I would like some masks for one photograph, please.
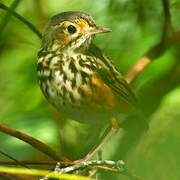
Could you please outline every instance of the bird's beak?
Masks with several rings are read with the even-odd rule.
[[[106,33],[111,32],[111,30],[107,28],[97,27],[95,27],[90,29],[85,33],[88,35],[90,35],[102,33]]]

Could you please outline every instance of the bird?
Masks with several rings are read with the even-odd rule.
[[[108,33],[112,31],[110,29],[98,26],[92,17],[84,12],[74,11],[66,11],[58,14],[52,17],[47,24],[43,33],[41,48],[38,53],[37,71],[40,88],[42,92],[49,102],[61,112],[63,118],[72,119],[81,123],[94,124],[95,127],[98,124],[109,124],[110,126],[109,132],[104,135],[101,142],[93,150],[88,153],[84,159],[87,160],[91,159],[114,135],[125,121],[123,117],[133,112],[140,112],[136,96],[128,83],[117,69],[108,56],[106,56],[102,50],[94,44],[93,40],[96,35],[103,33]],[[147,124],[143,121],[139,123]]]

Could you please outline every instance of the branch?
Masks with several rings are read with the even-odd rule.
[[[66,158],[60,156],[57,152],[42,142],[24,133],[22,133],[22,132],[12,128],[10,128],[4,125],[0,124],[0,131],[6,134],[10,135],[19,139],[29,144],[33,147],[37,149],[43,153],[47,155],[51,158],[58,161],[58,160],[62,161],[66,161],[68,159],[64,159]]]
[[[54,173],[62,174],[71,173],[72,173],[76,171],[88,169],[93,170],[91,169],[107,170],[115,172],[121,173],[121,174],[126,176],[133,180],[143,180],[143,178],[135,175],[128,170],[125,164],[122,160],[117,161],[107,160],[92,160],[88,161],[82,161],[81,163],[73,165],[68,167],[62,168],[60,168],[61,164],[59,163],[57,163],[56,168],[55,166]],[[48,175],[44,177],[39,180],[48,180]]]
[[[23,163],[23,162],[18,160],[14,158],[8,154],[0,150],[0,154],[1,154],[14,161],[11,161],[15,164],[13,165],[20,165],[26,168],[30,168]]]
[[[85,177],[77,175],[67,174],[58,174],[50,172],[46,170],[38,169],[28,169],[24,168],[6,167],[1,166],[0,168],[0,172],[2,175],[2,173],[18,175],[22,175],[35,176],[35,177],[39,176],[43,176],[47,174],[48,174],[49,177],[53,179],[70,180],[76,180],[74,179],[83,180],[90,180],[90,178]],[[25,178],[24,176],[24,179],[28,179],[30,178]],[[20,178],[16,178],[14,179],[18,179]],[[35,179],[37,179],[36,177]]]
[[[2,3],[0,1],[0,9],[2,9],[9,12],[15,17],[22,22],[30,29],[41,39],[42,37],[42,35],[36,27],[22,16],[17,13],[13,11],[11,10],[13,9],[11,9]]]
[[[8,10],[5,16],[0,25],[0,34],[1,36],[4,29],[8,23],[11,17],[12,13],[10,12],[14,11],[20,2],[22,0],[14,0],[9,9],[11,10],[9,12]]]
[[[57,164],[57,161],[38,161],[24,160],[18,160],[19,165],[20,163],[26,165],[33,165],[31,166],[36,165],[47,165],[52,166]],[[1,160],[0,163],[0,165],[16,165],[18,164],[14,161]],[[68,163],[61,162],[62,165],[66,165]]]
[[[140,58],[137,62],[127,74],[125,77],[125,79],[129,82],[130,82],[135,79],[146,66],[154,60],[161,56],[166,50],[168,46],[173,44],[171,40],[173,39],[175,33],[173,31],[171,24],[171,19],[168,0],[162,0],[163,9],[164,13],[164,20],[162,28],[162,33],[160,42],[155,45],[148,50],[142,58]],[[180,38],[177,40],[180,41]]]

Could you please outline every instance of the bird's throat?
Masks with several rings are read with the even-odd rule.
[[[92,41],[92,37],[87,35],[85,35],[80,37],[79,37],[75,40],[71,41],[67,44],[64,44],[64,43],[57,40],[54,40],[50,47],[48,47],[48,51],[50,51],[58,53],[69,54],[71,56],[73,54],[78,53],[82,53],[88,49]]]

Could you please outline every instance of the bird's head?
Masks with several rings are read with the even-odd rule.
[[[76,49],[80,47],[87,47],[90,45],[92,38],[95,34],[102,33],[110,32],[110,30],[105,28],[98,27],[92,17],[86,14],[81,12],[70,11],[68,12],[64,12],[59,14],[52,17],[46,27],[43,36],[43,42],[42,46],[47,48],[53,46],[51,45],[55,45],[55,49],[59,47],[60,48],[71,48],[72,50]]]

